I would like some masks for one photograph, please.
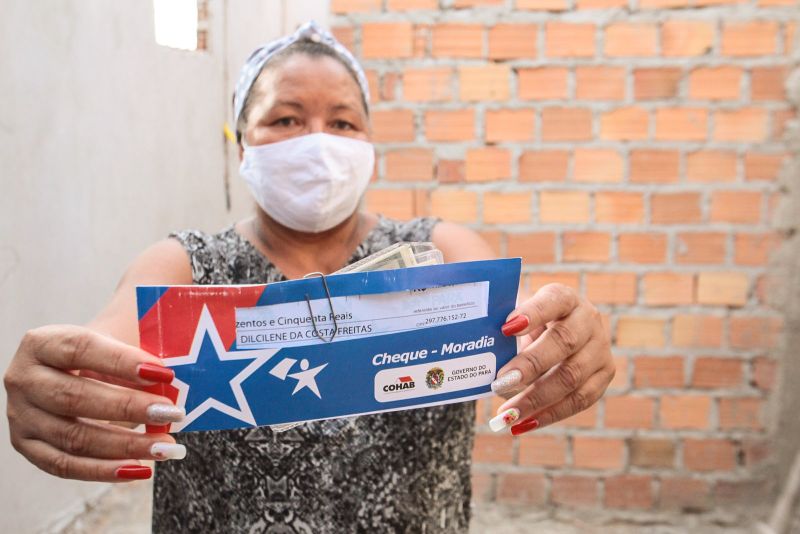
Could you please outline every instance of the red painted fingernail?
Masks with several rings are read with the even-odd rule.
[[[134,465],[126,465],[118,468],[115,472],[115,477],[122,479],[129,479],[133,480],[148,479],[152,476],[152,470],[150,466]]]
[[[533,418],[529,418],[511,427],[511,432],[514,436],[522,434],[534,430],[540,426],[539,420]]]
[[[502,333],[506,336],[514,335],[520,332],[526,328],[529,324],[529,320],[527,316],[523,315],[518,315],[504,324],[501,328]]]
[[[165,383],[171,383],[175,376],[175,374],[173,370],[169,368],[153,364],[143,363],[138,366],[137,373],[140,378],[156,382]]]

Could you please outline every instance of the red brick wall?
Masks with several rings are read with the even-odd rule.
[[[605,313],[619,372],[606,397],[594,407],[564,423],[517,438],[489,432],[486,422],[499,403],[481,403],[478,412],[474,475],[476,499],[614,509],[702,509],[764,497],[761,467],[770,460],[770,409],[777,362],[769,355],[780,334],[781,317],[765,304],[767,261],[779,240],[769,221],[779,195],[776,178],[787,149],[780,140],[792,111],[783,92],[797,21],[792,0],[332,0],[335,34],[362,58],[372,85],[372,115],[379,156],[379,175],[367,197],[369,208],[396,218],[433,214],[478,229],[501,255],[523,256],[525,284],[531,291],[554,280],[577,288]]]

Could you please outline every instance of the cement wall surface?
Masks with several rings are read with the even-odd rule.
[[[152,2],[139,0],[72,0],[24,2],[1,0],[0,5],[0,95],[0,179],[3,191],[0,197],[0,369],[5,370],[25,330],[48,323],[85,323],[105,304],[125,268],[137,253],[172,230],[190,227],[214,231],[250,212],[252,203],[237,177],[236,150],[223,140],[222,125],[230,116],[230,95],[241,64],[255,46],[294,28],[298,21],[313,17],[324,23],[327,18],[327,1],[236,0],[234,10],[228,0],[209,1],[208,51],[184,51],[157,46],[154,39]],[[83,509],[85,501],[108,489],[105,485],[60,480],[40,472],[11,448],[5,418],[0,426],[0,531],[20,533],[54,529]],[[226,179],[231,190],[230,210],[226,201]],[[0,410],[5,413],[5,395],[1,395]]]

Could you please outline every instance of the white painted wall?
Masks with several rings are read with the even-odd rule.
[[[152,2],[145,0],[0,0],[0,241],[0,371],[5,369],[25,329],[52,322],[83,323],[94,315],[110,295],[121,273],[137,252],[174,229],[193,227],[215,231],[250,211],[251,202],[237,176],[236,150],[226,146],[220,128],[230,118],[230,94],[241,63],[254,46],[294,28],[303,17],[326,23],[328,8],[326,0],[210,0],[210,49],[206,52],[186,52],[156,46],[153,35]],[[36,532],[82,509],[84,501],[107,488],[103,485],[59,480],[39,472],[10,447],[6,419],[2,418],[0,435],[0,532]],[[227,169],[232,189],[232,212],[225,208],[224,178]],[[5,395],[1,396],[0,411],[5,412]]]

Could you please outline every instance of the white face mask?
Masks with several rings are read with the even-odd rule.
[[[371,143],[351,138],[323,133],[317,133],[297,137],[284,141],[255,146],[245,146],[240,172],[260,207],[271,217],[284,226],[302,232],[315,233],[327,230],[341,223],[356,210],[359,201],[366,189],[374,168],[374,149]]]

